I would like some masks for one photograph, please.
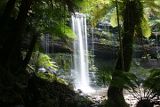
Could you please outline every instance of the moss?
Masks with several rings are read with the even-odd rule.
[[[44,79],[51,82],[57,80],[57,78],[54,74],[48,73],[38,72],[37,71],[36,76],[42,79]]]
[[[25,101],[27,105],[27,106],[42,107],[87,107],[92,103],[87,98],[80,96],[77,94],[66,85],[57,81],[49,81],[45,79],[41,78],[40,79],[37,75],[33,75],[29,82],[28,86],[26,90]],[[28,96],[30,97],[27,97]]]
[[[68,84],[65,80],[60,78],[53,74],[49,73],[38,72],[37,74],[36,72],[36,76],[47,81],[51,81],[50,82],[56,81],[60,83],[68,85]]]
[[[92,103],[88,99],[77,94],[72,90],[70,89],[68,85],[64,84],[66,82],[52,74],[38,73],[29,74],[21,73],[16,75],[16,76],[6,70],[4,70],[0,68],[1,73],[0,77],[0,107],[5,105],[7,107],[11,107],[15,106],[20,105],[27,107],[87,107]]]

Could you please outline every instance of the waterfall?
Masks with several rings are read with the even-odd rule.
[[[77,36],[75,40],[74,41],[74,69],[72,71],[73,73],[72,74],[74,78],[74,82],[76,90],[77,89],[79,89],[86,93],[93,92],[93,90],[90,86],[89,84],[90,82],[89,77],[88,60],[88,51],[87,34],[86,17],[84,14],[76,13],[73,15],[72,16],[72,28],[75,33]]]

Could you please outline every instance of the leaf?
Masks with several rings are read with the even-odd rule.
[[[152,89],[153,92],[160,95],[160,84],[156,83],[159,81],[160,81],[160,69],[154,69],[150,70],[151,74],[150,75],[144,82],[144,86],[150,89]]]
[[[145,17],[143,17],[141,23],[142,33],[144,37],[149,38],[151,35],[151,27],[150,27],[148,19]]]
[[[106,0],[108,1],[104,0],[86,0],[85,3],[86,4],[82,6],[82,11],[80,12],[84,12],[87,13],[91,22],[91,24],[94,28],[96,26],[98,21],[102,18],[106,16],[106,14],[110,12],[110,11],[114,6],[112,2],[112,0]],[[86,8],[84,7],[87,6]]]
[[[116,86],[117,87],[122,87],[126,89],[134,89],[136,86],[136,82],[138,81],[136,75],[132,74],[134,73],[124,72],[116,72],[118,71],[114,72],[113,76],[114,74],[114,78],[112,80],[112,85]]]
[[[92,26],[94,26],[94,28],[99,20],[100,19],[106,15],[106,11],[108,7],[108,5],[106,5],[102,7],[95,10],[94,11],[92,14],[93,15],[92,19],[91,23],[92,21]]]
[[[38,65],[45,68],[50,68],[54,70],[57,70],[58,66],[55,65],[55,62],[51,61],[51,59],[48,55],[44,54],[41,53],[39,56],[38,61]]]
[[[156,26],[154,25],[160,24],[160,19],[153,19],[155,20],[151,20],[150,23],[151,26]]]
[[[112,14],[110,19],[110,23],[112,27],[114,27],[118,26],[117,19],[116,9]]]

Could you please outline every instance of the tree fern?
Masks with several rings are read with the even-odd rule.
[[[114,0],[87,0],[85,1],[81,4],[82,8],[81,12],[86,13],[89,15],[90,22],[93,27],[95,27],[98,21],[100,21],[100,19],[106,15],[113,7],[113,5],[111,5],[113,1]]]
[[[144,17],[143,16],[141,24],[142,32],[143,36],[147,38],[149,38],[151,35],[151,28],[149,24],[149,21]]]

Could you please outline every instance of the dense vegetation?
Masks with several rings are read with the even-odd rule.
[[[93,102],[87,97],[81,96],[81,92],[77,93],[73,91],[72,78],[69,78],[69,73],[73,63],[72,56],[73,51],[72,42],[76,37],[71,28],[71,22],[70,18],[72,14],[77,11],[87,14],[88,38],[90,40],[94,38],[95,43],[93,43],[95,50],[92,45],[89,52],[90,56],[89,63],[91,72],[95,72],[96,76],[97,85],[109,85],[107,94],[109,98],[105,101],[103,106],[108,107],[127,107],[129,106],[125,101],[123,93],[123,89],[125,89],[132,93],[134,97],[138,99],[137,107],[152,107],[156,104],[159,104],[160,88],[158,82],[160,79],[160,73],[159,66],[154,70],[152,65],[148,70],[144,68],[137,59],[141,59],[141,61],[149,61],[155,58],[158,63],[160,57],[159,50],[160,12],[159,14],[160,4],[159,0],[85,0],[7,0],[1,0],[0,3],[0,107],[15,107],[19,106],[26,107],[89,107],[93,105]],[[139,95],[138,88],[143,89],[143,95]],[[48,43],[45,42],[47,35],[49,38]],[[108,22],[106,26],[104,22]],[[140,49],[140,52],[137,56],[137,54]]]

